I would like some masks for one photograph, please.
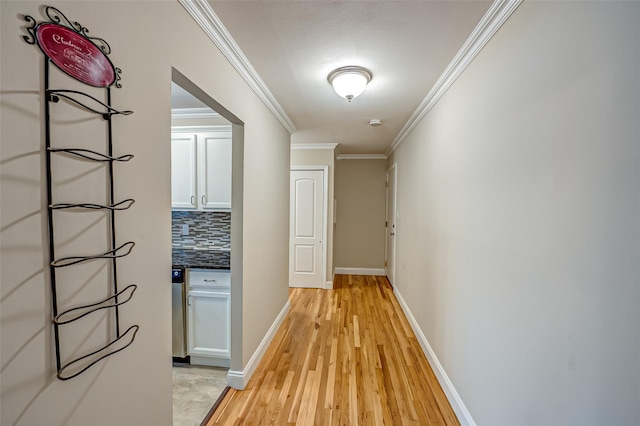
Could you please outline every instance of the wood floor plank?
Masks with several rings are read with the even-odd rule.
[[[338,339],[332,336],[332,341],[331,346],[329,362],[329,370],[327,380],[329,384],[326,388],[324,403],[324,408],[329,409],[333,408],[333,399],[335,386],[332,385],[335,383],[336,370],[338,343]]]
[[[290,290],[290,311],[244,391],[230,390],[206,426],[244,424],[301,425],[459,425],[458,421],[420,347],[418,342],[385,277],[346,275],[335,275],[333,290],[308,289],[298,288]]]

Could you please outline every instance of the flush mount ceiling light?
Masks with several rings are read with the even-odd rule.
[[[345,66],[332,71],[327,78],[328,82],[332,85],[337,94],[351,102],[353,98],[359,96],[364,90],[366,86],[372,79],[372,73],[365,68],[357,66]]]

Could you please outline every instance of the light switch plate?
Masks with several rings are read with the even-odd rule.
[[[189,225],[187,224],[183,224],[182,227],[182,235],[185,236],[189,235]]]

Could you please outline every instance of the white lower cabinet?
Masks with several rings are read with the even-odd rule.
[[[188,296],[189,327],[188,346],[188,353],[192,356],[203,356],[229,359],[230,355],[230,294],[212,291],[190,290]]]
[[[191,290],[189,294],[189,322],[191,326],[189,330],[189,354],[229,358],[231,349],[231,337],[229,333],[229,321],[231,310],[231,299],[228,293],[220,293],[211,291]]]
[[[231,309],[229,272],[224,273],[216,271],[198,270],[189,270],[187,274],[187,280],[189,287],[187,303],[188,313],[188,353],[192,364],[208,365],[228,367],[230,358],[230,315]]]

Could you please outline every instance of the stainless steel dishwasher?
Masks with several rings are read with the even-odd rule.
[[[175,358],[186,358],[187,354],[187,346],[186,339],[187,335],[186,322],[186,297],[185,270],[181,268],[172,268],[172,356]]]

